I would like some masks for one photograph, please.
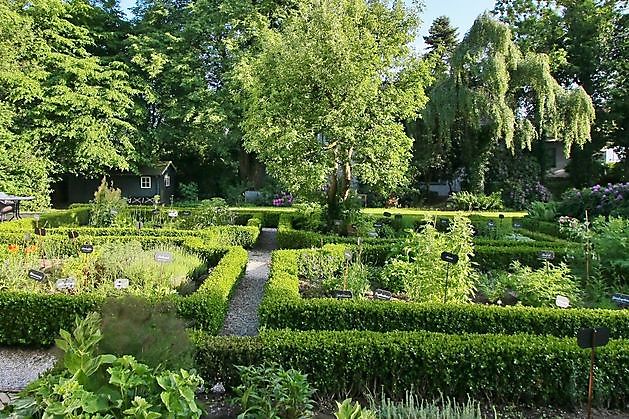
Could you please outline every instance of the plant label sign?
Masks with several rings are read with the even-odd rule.
[[[168,216],[171,218],[175,218],[179,215],[178,211],[174,210],[172,210],[168,212]]]
[[[35,228],[34,231],[35,234],[41,236],[45,236],[46,234],[46,229],[44,228]]]
[[[157,253],[156,251],[154,258],[156,262],[163,263],[169,263],[173,261],[173,257],[172,253],[164,251],[158,251]]]
[[[374,298],[378,300],[382,300],[387,301],[391,300],[393,294],[389,291],[381,289],[376,289],[374,292]]]
[[[64,279],[60,279],[56,281],[56,288],[60,290],[69,289],[74,289],[76,286],[76,280],[73,278],[68,278]]]
[[[80,251],[85,254],[89,254],[93,252],[94,250],[94,249],[93,245],[89,244],[84,244],[80,247]]]
[[[449,223],[449,219],[445,218],[441,218],[443,219],[440,219],[440,224],[444,226],[448,226],[450,222]]]
[[[376,238],[378,237],[378,233],[375,231],[370,231],[367,233],[370,238]]]
[[[125,278],[116,278],[114,282],[114,287],[117,289],[125,289],[129,287],[129,279]]]
[[[185,211],[182,211],[182,215],[185,216],[189,216],[191,215],[191,211],[187,210],[183,210]]]
[[[30,269],[28,272],[28,277],[36,281],[41,282],[44,280],[45,276],[46,275],[42,272],[36,270]]]
[[[617,293],[612,296],[612,301],[618,305],[622,307],[629,307],[629,295],[618,293]]]
[[[338,299],[351,299],[353,298],[353,294],[352,291],[346,290],[336,290],[335,293],[335,297]]]
[[[514,228],[518,229],[522,227],[522,224],[519,222],[514,222],[513,224],[513,228]]]
[[[383,211],[383,216],[389,218],[387,217],[391,217],[392,214],[390,212],[386,211],[384,213]]]
[[[609,329],[605,327],[599,327],[597,328],[582,328],[578,333],[577,338],[577,342],[580,347],[584,349],[605,346],[609,341]]]
[[[71,230],[72,231],[68,231],[68,235],[69,239],[75,239],[79,237],[79,233],[77,231]]]
[[[542,251],[538,253],[538,259],[547,261],[550,260],[554,260],[555,256],[555,253],[552,251]]]
[[[557,307],[563,308],[567,308],[570,306],[570,302],[568,298],[564,296],[558,295],[557,294],[555,303]]]
[[[503,214],[499,214],[499,219],[504,219],[505,217],[505,215]]]
[[[382,227],[382,223],[374,223],[374,227],[376,228],[380,228]]]
[[[33,217],[35,221],[39,221],[40,219],[40,214],[34,214]]]
[[[458,262],[459,258],[459,256],[455,254],[448,252],[442,252],[441,255],[441,259],[446,262],[451,264],[455,264]]]

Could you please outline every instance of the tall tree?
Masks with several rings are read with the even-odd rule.
[[[438,16],[432,23],[429,29],[428,35],[423,37],[427,47],[427,53],[430,55],[437,55],[445,68],[455,49],[458,42],[457,28],[452,27],[450,20],[447,16]]]
[[[349,198],[351,182],[355,178],[374,186],[388,189],[403,182],[409,159],[412,140],[406,134],[400,121],[414,116],[426,103],[424,87],[429,78],[427,66],[413,56],[409,46],[418,22],[417,16],[397,1],[390,9],[383,2],[358,0],[317,0],[300,4],[298,10],[290,14],[280,31],[261,27],[261,54],[243,59],[239,69],[239,79],[249,99],[243,123],[245,147],[258,153],[270,172],[289,190],[304,193],[316,193],[327,188],[328,215],[334,217],[339,206]]]
[[[88,29],[72,23],[72,16],[78,13],[77,8],[92,7],[88,4],[55,0],[34,0],[19,2],[1,2],[0,6],[9,19],[2,19],[0,31],[14,33],[16,37],[2,38],[0,49],[9,51],[2,59],[6,69],[0,83],[0,103],[11,110],[5,116],[9,134],[16,142],[14,149],[42,158],[42,164],[35,165],[39,179],[46,178],[45,182],[38,182],[37,194],[41,197],[36,204],[47,204],[43,194],[47,190],[50,177],[60,173],[99,173],[114,168],[128,168],[135,157],[134,143],[135,129],[130,123],[129,113],[132,107],[134,90],[130,86],[126,72],[119,62],[105,62],[87,51],[94,43]],[[22,190],[32,181],[22,180],[23,185],[14,185],[14,189]],[[1,167],[0,172],[14,173],[15,169]]]
[[[469,189],[482,194],[485,187],[485,176],[495,145],[502,141],[510,150],[516,147],[530,148],[534,141],[543,138],[562,138],[567,154],[573,145],[583,146],[590,139],[590,127],[595,115],[591,100],[581,87],[563,89],[551,75],[548,56],[531,53],[522,55],[513,41],[511,32],[507,26],[494,20],[487,14],[482,14],[475,22],[455,51],[452,59],[450,74],[431,91],[431,99],[424,115],[428,129],[427,135],[436,137],[440,141],[451,146],[461,158],[460,163],[465,169]]]
[[[494,13],[513,29],[516,41],[522,50],[549,54],[551,58],[551,68],[555,77],[564,87],[579,83],[592,98],[596,111],[596,122],[592,131],[592,143],[581,149],[573,149],[571,178],[576,185],[592,184],[600,176],[597,152],[604,146],[629,147],[629,134],[627,130],[627,115],[623,110],[629,100],[629,93],[625,87],[628,74],[629,48],[627,44],[628,33],[627,0],[497,0]],[[629,161],[625,153],[624,166],[624,177],[629,176]]]

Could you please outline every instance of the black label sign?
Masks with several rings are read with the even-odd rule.
[[[93,252],[94,250],[94,249],[93,245],[89,244],[84,244],[80,247],[80,251],[83,253],[88,254]]]
[[[376,289],[374,292],[374,298],[379,300],[383,300],[386,301],[391,300],[393,294],[389,291],[381,289]]]
[[[440,223],[441,225],[448,226],[450,223],[449,219],[445,218],[441,218],[443,219],[440,219]]]
[[[612,296],[612,301],[618,305],[621,306],[625,306],[629,307],[629,295],[617,293]]]
[[[609,329],[605,327],[601,327],[597,328],[582,328],[579,332],[577,338],[577,342],[580,347],[585,349],[590,348],[605,346],[609,341]]]
[[[555,256],[554,252],[552,251],[542,251],[538,253],[538,259],[543,260],[554,260]]]
[[[353,298],[353,294],[352,291],[346,290],[338,290],[336,291],[335,292],[335,297],[338,299],[351,299]]]
[[[187,210],[185,210],[180,213],[184,216],[189,216],[191,215],[191,211]]]
[[[499,218],[502,219],[506,218],[505,217],[504,214],[499,214]]]
[[[71,239],[75,239],[79,237],[79,233],[76,231],[69,231],[68,233],[68,237]]]
[[[28,277],[32,279],[40,282],[44,280],[45,276],[46,275],[42,272],[35,270],[32,269],[28,271]]]
[[[392,214],[390,212],[386,211],[384,213],[383,211],[383,216],[386,217],[391,217]]]
[[[441,259],[444,261],[448,263],[455,264],[458,262],[459,258],[459,256],[455,254],[448,252],[442,252],[441,255]]]
[[[35,228],[34,231],[35,234],[41,236],[45,236],[46,234],[46,229],[44,228]]]

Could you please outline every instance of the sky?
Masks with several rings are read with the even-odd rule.
[[[423,52],[425,45],[422,37],[426,35],[431,24],[434,19],[439,16],[444,15],[449,17],[453,26],[458,28],[459,39],[468,31],[477,16],[483,13],[484,11],[493,9],[494,4],[494,0],[423,0],[424,5],[424,11],[422,14],[422,25],[420,29],[418,38],[415,45],[419,52]],[[135,0],[121,0],[121,7],[125,10],[135,5]]]
[[[422,21],[416,46],[422,53],[425,46],[422,37],[428,34],[428,30],[433,20],[438,17],[444,15],[450,18],[451,23],[453,27],[458,28],[459,40],[469,30],[477,16],[483,13],[484,11],[493,9],[494,5],[494,0],[423,0],[424,6],[423,12],[421,16]]]

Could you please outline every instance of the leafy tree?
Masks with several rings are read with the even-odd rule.
[[[564,87],[579,83],[592,98],[596,111],[596,122],[592,131],[592,143],[581,149],[573,149],[571,178],[575,185],[593,184],[600,174],[597,152],[602,146],[625,147],[629,146],[627,106],[629,93],[625,87],[629,71],[627,64],[629,57],[629,25],[625,0],[549,0],[543,1],[525,0],[498,0],[493,13],[513,29],[516,42],[522,50],[550,54],[552,73]],[[629,173],[629,161],[625,153],[618,181]]]
[[[424,113],[429,138],[433,137],[440,141],[458,157],[457,166],[464,167],[470,191],[479,193],[484,192],[486,171],[497,144],[504,143],[510,151],[519,148],[531,148],[534,141],[544,138],[563,138],[566,155],[573,145],[583,146],[590,138],[590,129],[594,116],[592,101],[581,87],[562,88],[551,75],[549,60],[546,55],[530,53],[522,54],[513,41],[509,28],[485,14],[479,17],[456,49],[452,58],[450,75],[432,89],[429,105]]]
[[[398,1],[389,9],[384,3],[359,0],[319,0],[300,4],[295,12],[290,13],[279,31],[265,27],[259,28],[261,53],[244,57],[236,73],[248,100],[243,122],[245,147],[258,154],[271,174],[293,192],[317,194],[323,188],[327,189],[328,217],[335,217],[339,206],[349,199],[351,183],[355,178],[385,190],[403,182],[409,159],[412,141],[405,133],[401,120],[414,116],[427,101],[423,88],[429,78],[427,66],[412,55],[409,48],[417,22],[417,16]]]

